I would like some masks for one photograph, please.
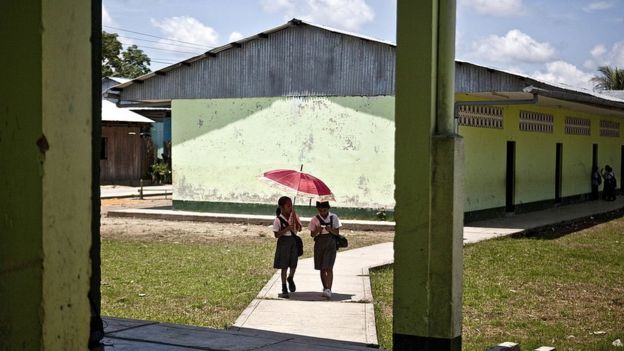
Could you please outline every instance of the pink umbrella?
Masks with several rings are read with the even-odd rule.
[[[300,196],[308,198],[315,198],[321,201],[335,201],[334,196],[328,186],[321,180],[309,174],[293,170],[279,169],[266,172],[263,174],[262,179],[274,185],[289,191],[295,190],[297,196]]]

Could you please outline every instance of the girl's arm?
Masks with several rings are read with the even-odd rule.
[[[328,224],[325,228],[329,233],[335,235],[339,235],[340,228],[333,228],[329,225]]]
[[[340,230],[339,227],[337,228],[333,228],[333,219],[331,223],[332,224],[327,225],[325,228],[330,234],[335,235],[339,235]],[[338,223],[338,226],[340,225],[339,221]],[[336,220],[338,220],[337,217]]]
[[[291,225],[290,225],[285,228],[281,230],[276,232],[274,230],[274,235],[277,239],[278,238],[282,236],[286,233],[292,230],[293,229]]]
[[[313,219],[310,223],[310,233],[311,237],[315,237],[320,234],[321,230],[322,232],[322,228],[319,223],[318,225]]]

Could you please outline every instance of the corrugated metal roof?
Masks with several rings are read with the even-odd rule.
[[[214,55],[229,49],[239,47],[243,44],[254,40],[266,38],[270,34],[278,32],[290,27],[300,25],[305,25],[322,29],[326,31],[349,36],[394,47],[397,45],[391,42],[337,29],[304,21],[295,18],[287,22],[287,23],[259,33],[210,50],[203,54],[195,56],[163,68],[159,70],[149,73],[123,83],[114,88],[122,89],[135,83],[139,83],[158,75],[182,67],[199,60],[210,57],[214,57]]]
[[[112,80],[116,82],[122,84],[130,81],[132,80],[128,78],[118,77],[112,77],[108,76],[110,77],[105,77]]]
[[[344,31],[293,19],[285,24],[223,46],[116,86],[113,90],[121,90],[120,100],[125,102],[154,101],[188,98],[206,98],[337,95],[342,96],[357,96],[394,95],[395,52],[396,44]],[[455,87],[457,92],[520,92],[531,86],[538,95],[552,92],[560,98],[612,108],[624,109],[624,100],[596,92],[560,84],[541,81],[531,77],[462,61],[456,61]],[[245,50],[231,50],[243,46]],[[260,40],[268,38],[277,39],[272,41]]]
[[[289,25],[272,30],[270,34],[258,35],[257,40],[245,39],[239,41],[240,48],[210,50],[212,54],[196,60],[190,59],[167,71],[160,71],[116,87],[121,88],[120,99],[126,106],[132,102],[150,102],[159,100],[210,98],[226,98],[292,96],[377,96],[394,94],[394,47],[382,42],[330,31],[326,29],[291,21]]]
[[[112,102],[102,99],[102,121],[130,122],[141,123],[154,123],[154,121],[150,119],[140,115],[136,113],[123,108],[119,108]]]

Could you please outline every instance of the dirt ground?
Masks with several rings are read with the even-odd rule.
[[[128,218],[108,217],[107,213],[111,210],[127,208],[150,208],[154,207],[171,208],[172,201],[163,197],[150,197],[142,200],[135,198],[105,199],[101,201],[101,237],[105,239],[151,241],[182,243],[206,243],[216,240],[233,240],[243,237],[273,237],[271,226],[265,225],[260,225],[182,221],[172,221]],[[348,236],[357,236],[362,245],[366,243],[371,244],[386,241],[392,241],[395,232],[373,232],[345,230],[341,232]]]

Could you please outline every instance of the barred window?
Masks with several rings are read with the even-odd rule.
[[[619,137],[620,135],[620,123],[618,122],[611,121],[605,120],[601,120],[600,123],[600,136],[611,137]]]
[[[554,125],[554,115],[536,112],[524,111],[520,111],[520,116],[519,129],[522,131],[532,132],[547,133],[553,133]]]
[[[591,120],[589,119],[574,117],[566,117],[565,122],[565,133],[572,135],[578,135],[591,136]]]
[[[503,129],[503,109],[495,106],[477,105],[461,105],[458,112],[459,120],[459,125],[464,126],[483,128],[488,128]]]

